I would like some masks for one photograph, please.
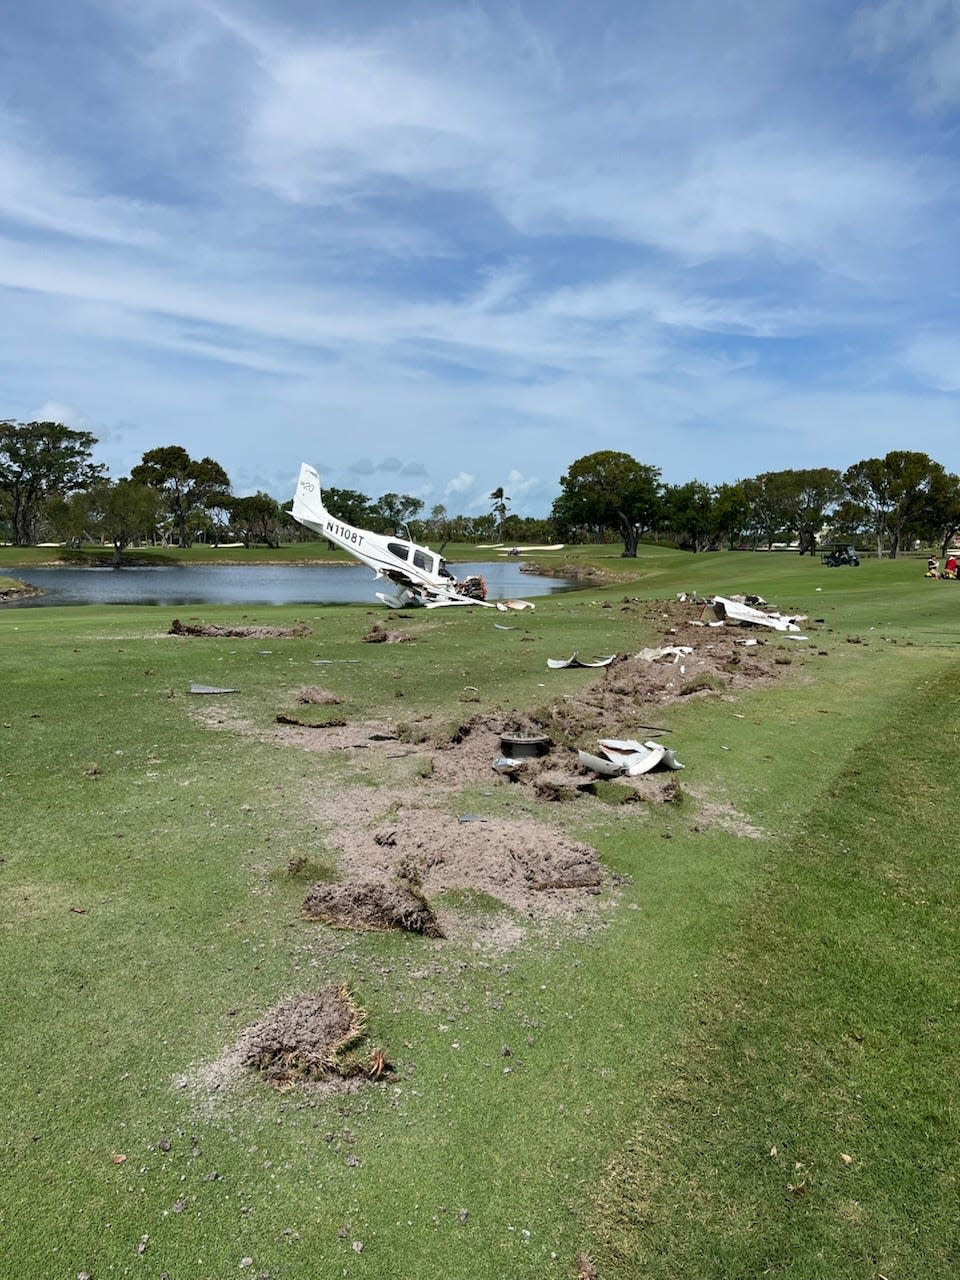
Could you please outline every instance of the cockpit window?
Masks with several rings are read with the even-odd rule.
[[[418,549],[414,549],[413,560],[415,566],[420,569],[429,572],[433,572],[433,557]]]
[[[409,554],[409,547],[403,544],[394,542],[388,542],[387,547],[390,552],[397,557],[406,561]]]

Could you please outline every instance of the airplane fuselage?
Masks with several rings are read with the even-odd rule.
[[[318,473],[307,464],[302,464],[292,512],[296,520],[368,565],[376,574],[431,601],[447,599],[452,603],[468,603],[442,558],[428,548],[397,536],[392,537],[357,528],[331,514],[323,505]]]

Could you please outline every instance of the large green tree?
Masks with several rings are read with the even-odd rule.
[[[391,492],[379,496],[374,505],[375,521],[385,533],[398,533],[411,521],[415,520],[424,507],[424,501],[410,495]]]
[[[190,546],[190,517],[195,513],[213,506],[225,506],[231,485],[228,475],[221,465],[209,457],[198,460],[192,459],[184,448],[175,445],[156,448],[143,454],[141,463],[132,469],[131,478],[156,490],[163,496],[165,506],[177,530],[179,547]]]
[[[113,565],[120,566],[124,549],[137,539],[151,536],[163,509],[162,497],[156,490],[128,478],[122,478],[114,483],[108,480],[97,481],[90,488],[72,495],[67,504],[68,517],[72,531],[93,533],[110,541],[114,548]]]
[[[371,503],[368,496],[359,491],[332,486],[323,489],[323,503],[326,509],[342,521],[354,526],[365,527],[369,522],[371,514]]]
[[[815,553],[818,535],[828,522],[829,515],[843,496],[844,488],[840,472],[830,468],[792,469],[764,473],[738,483],[750,507],[745,527],[752,530],[756,543],[765,542],[769,550],[778,534],[796,535],[800,554]]]
[[[729,547],[732,551],[741,541],[745,530],[749,527],[750,517],[750,503],[743,481],[732,483],[723,483],[715,488],[713,494],[713,519],[718,537],[726,537]]]
[[[770,550],[778,536],[789,531],[789,485],[786,479],[788,472],[766,472],[741,482],[749,505],[749,514],[746,527],[752,532],[755,548],[762,543]]]
[[[788,471],[784,473],[786,482],[788,523],[797,536],[800,554],[815,554],[819,532],[827,525],[829,515],[843,496],[844,490],[841,473],[831,467]]]
[[[45,504],[54,497],[65,497],[92,484],[105,474],[104,465],[92,463],[91,453],[98,440],[91,433],[72,429],[60,423],[50,422],[15,423],[8,420],[0,423],[0,489],[4,494],[13,543],[19,547],[36,543],[38,525]]]
[[[229,506],[232,523],[239,534],[245,547],[249,549],[252,542],[261,542],[273,548],[279,547],[281,529],[283,524],[283,510],[277,501],[261,490],[253,495],[232,499]]]
[[[923,452],[898,450],[889,452],[884,457],[861,460],[846,470],[843,478],[849,497],[867,512],[876,538],[878,556],[882,553],[884,539],[888,542],[890,558],[896,558],[908,531],[919,532],[925,525],[929,526],[932,506],[936,500],[936,494],[944,492],[943,485],[944,468]]]
[[[929,531],[940,547],[941,555],[946,555],[948,548],[960,532],[960,477],[937,467],[932,474],[928,492],[929,508]]]
[[[667,486],[664,492],[664,520],[679,546],[697,553],[708,549],[716,544],[719,531],[716,518],[714,491],[705,483],[695,480],[677,486]]]
[[[605,449],[575,460],[560,482],[562,493],[554,503],[552,515],[558,526],[566,528],[585,525],[603,529],[611,527],[617,530],[624,543],[623,557],[636,557],[639,539],[656,524],[661,502],[660,470],[654,466],[642,464],[627,453]]]
[[[858,522],[873,534],[878,558],[882,556],[887,530],[887,518],[890,501],[887,469],[883,459],[879,458],[862,459],[845,470],[843,480],[847,495],[839,514],[846,526],[852,526]]]

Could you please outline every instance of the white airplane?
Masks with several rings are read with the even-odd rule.
[[[374,570],[376,576],[391,581],[396,589],[394,594],[375,593],[384,604],[392,608],[419,606],[430,608],[455,605],[478,605],[501,608],[534,607],[526,602],[499,602],[495,605],[486,601],[486,585],[482,577],[476,576],[457,581],[439,554],[399,536],[387,536],[354,527],[331,514],[323,505],[319,475],[314,468],[304,463],[301,468],[291,514],[300,523],[337,545]]]

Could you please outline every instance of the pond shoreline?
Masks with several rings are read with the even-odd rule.
[[[0,578],[0,609],[51,606],[156,605],[181,607],[291,605],[308,608],[355,604],[376,606],[378,581],[366,566],[343,562],[228,564],[180,564],[168,561],[138,566],[126,563],[119,572],[111,564],[10,566],[17,575]],[[570,589],[573,584],[544,574],[522,575],[517,563],[465,563],[466,571],[486,578],[490,603],[524,596],[543,597]]]
[[[0,578],[0,603],[44,595],[43,590],[27,582],[17,579],[5,578]]]

